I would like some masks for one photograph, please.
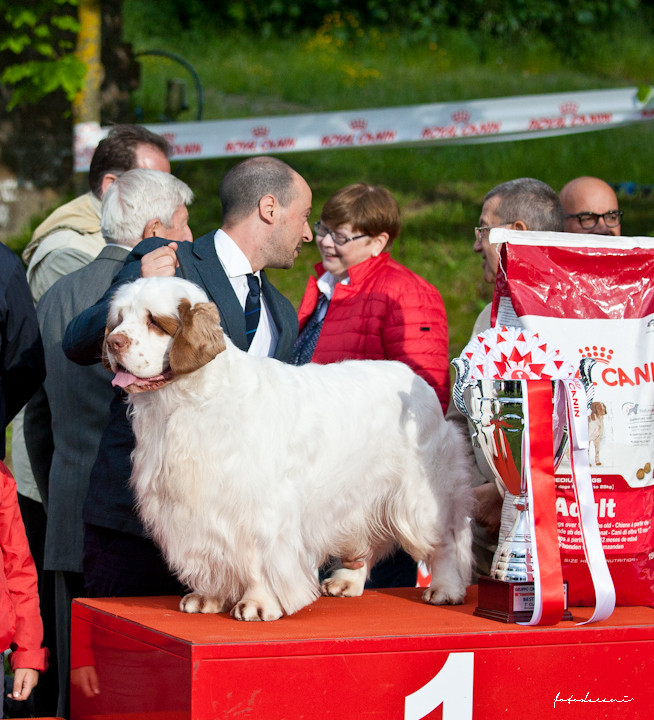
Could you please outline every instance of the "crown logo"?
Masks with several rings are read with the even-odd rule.
[[[612,358],[615,350],[600,346],[586,346],[583,348],[579,348],[579,352],[582,356],[594,359],[598,362],[606,365],[610,364]]]
[[[349,125],[352,130],[365,130],[368,124],[366,119],[362,118],[357,118],[359,119],[354,119],[349,122]]]
[[[254,137],[264,137],[268,136],[269,132],[269,128],[264,126],[257,126],[252,129],[252,133]]]
[[[451,118],[453,122],[458,123],[468,123],[471,117],[471,113],[469,111],[461,110],[462,111],[457,111],[451,114]]]
[[[559,106],[559,109],[562,115],[571,114],[576,114],[579,109],[579,104],[572,102],[564,103]]]

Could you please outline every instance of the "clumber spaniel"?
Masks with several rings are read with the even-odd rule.
[[[217,308],[199,287],[178,278],[141,279],[119,288],[110,306],[103,361],[116,375],[114,381],[128,392],[136,441],[131,479],[142,519],[173,571],[193,592],[182,599],[180,608],[187,612],[219,612],[230,609],[233,617],[244,620],[273,620],[301,609],[320,595],[360,596],[370,566],[398,545],[430,567],[433,581],[422,597],[431,604],[461,603],[471,574],[471,499],[463,440],[454,427],[445,421],[435,392],[403,363],[384,361],[351,361],[328,365],[291,366],[270,358],[256,358],[236,348],[222,332]],[[317,569],[331,557],[365,561],[361,568],[338,566],[319,588]]]
[[[604,432],[604,417],[607,413],[606,405],[604,403],[595,401],[590,403],[590,413],[588,421],[589,447],[589,456],[591,451],[590,444],[594,445],[595,466],[601,466],[600,457],[600,445]]]

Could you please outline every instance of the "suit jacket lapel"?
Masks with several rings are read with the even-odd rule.
[[[275,323],[279,334],[276,348],[273,356],[288,362],[297,334],[297,321],[295,313],[284,296],[271,284],[263,269],[261,273],[262,283],[262,293]]]
[[[223,329],[235,345],[247,352],[247,344],[243,309],[235,294],[230,281],[217,257],[214,240],[215,232],[211,232],[190,243],[180,243],[177,254],[180,264],[179,274],[190,281],[202,286],[218,308]],[[297,334],[297,317],[292,305],[274,287],[267,278],[264,271],[261,271],[262,291],[267,306],[276,325],[279,335],[274,357],[288,362]]]
[[[178,249],[178,255],[183,277],[204,287],[210,298],[214,301],[218,308],[223,329],[239,349],[247,350],[247,346],[243,310],[235,294],[231,284],[216,254],[214,240],[215,231],[196,239],[193,243],[181,243]],[[179,251],[183,246],[184,250],[181,255]]]

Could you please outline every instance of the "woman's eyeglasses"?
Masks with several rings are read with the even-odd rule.
[[[313,229],[317,237],[324,237],[329,234],[336,245],[341,246],[347,243],[367,236],[365,233],[349,237],[339,232],[331,230],[324,225],[319,221],[314,223]]]

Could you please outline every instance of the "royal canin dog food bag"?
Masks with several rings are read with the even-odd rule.
[[[521,326],[537,332],[576,366],[584,356],[596,360],[591,372],[593,386],[588,418],[589,460],[602,544],[616,591],[618,605],[654,605],[654,238],[607,237],[564,233],[544,233],[492,230],[491,242],[501,242],[500,264],[493,302],[493,324]],[[571,479],[569,454],[565,454],[556,471],[558,529],[564,579],[568,581],[568,605],[593,605],[595,597],[582,546]]]

